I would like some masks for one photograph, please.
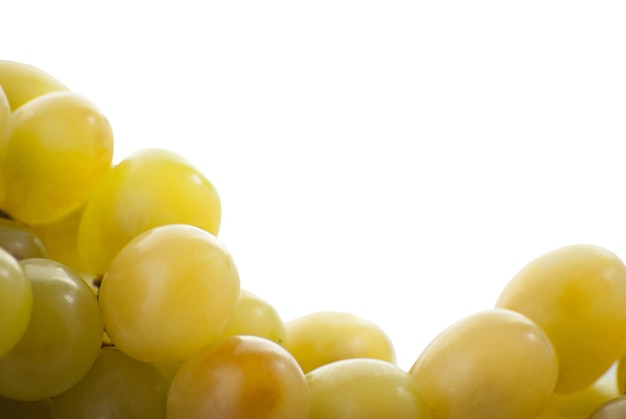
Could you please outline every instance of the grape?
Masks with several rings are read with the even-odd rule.
[[[83,205],[69,214],[51,223],[33,226],[33,230],[44,246],[48,254],[48,258],[55,260],[62,263],[77,272],[82,273],[87,272],[78,253],[77,241],[78,233],[78,228],[84,208]]]
[[[0,358],[14,347],[22,337],[26,330],[30,319],[32,303],[32,293],[30,283],[26,277],[22,268],[16,259],[5,250],[0,247]]]
[[[167,384],[164,378],[153,366],[141,362],[129,357],[114,347],[101,348],[99,356],[90,371],[81,381],[65,392],[55,397],[52,401],[52,419],[82,419],[86,418],[115,419],[123,418],[152,419],[165,418]]]
[[[9,140],[11,129],[11,112],[9,102],[0,84],[0,167],[2,166],[5,152]],[[4,207],[3,206],[5,191],[4,181],[0,170],[0,208]]]
[[[252,335],[266,338],[282,345],[285,338],[285,326],[279,314],[273,306],[248,290],[241,289],[239,303],[232,319],[225,330],[223,336],[242,335]]]
[[[204,229],[215,235],[218,233],[221,217],[221,203],[214,187],[203,174],[178,155],[170,151],[158,149],[144,149],[131,154],[111,170],[95,191],[87,203],[79,229],[78,248],[81,258],[92,274],[104,274],[110,262],[118,251],[135,236],[151,228],[167,224],[190,224]]]
[[[50,406],[50,400],[48,399],[33,401],[22,401],[4,398],[0,396],[0,419],[51,419]]]
[[[67,87],[49,74],[34,66],[24,63],[6,60],[0,60],[0,85],[5,93],[11,108],[14,112],[19,107],[30,100],[47,93],[58,91],[68,91]]]
[[[0,217],[0,247],[6,250],[19,260],[27,258],[48,258],[47,250],[40,239],[36,234],[33,229],[18,221]]]
[[[564,394],[554,394],[548,401],[548,402],[534,419],[553,419],[557,418],[570,419],[588,419],[591,413],[604,403],[618,395],[614,388],[606,382],[599,382],[583,390],[574,393]]]
[[[523,315],[506,309],[491,309],[469,315],[453,324],[436,336],[425,348],[409,371],[416,381],[428,406],[433,409],[433,418],[463,418],[467,419],[498,418],[516,419],[533,418],[550,397],[556,384],[558,369],[555,351],[543,330]]]
[[[72,92],[53,92],[37,97],[17,109],[12,116],[12,133],[6,146],[2,171],[5,188],[4,210],[13,218],[30,225],[50,223],[68,214],[84,204],[95,185],[111,167],[113,151],[113,134],[107,118],[88,100]]]
[[[549,252],[532,261],[519,271],[501,292],[496,306],[517,311],[530,318],[546,332],[555,347],[559,364],[559,377],[555,391],[559,393],[569,393],[581,390],[593,384],[621,355],[626,343],[626,268],[623,263],[615,254],[601,247],[589,245],[572,245]]]
[[[309,417],[310,401],[309,388],[304,374],[293,357],[281,346],[272,341],[256,336],[232,336],[220,340],[202,350],[183,363],[174,377],[168,393],[167,406],[167,419],[207,418],[250,419],[260,418],[283,419],[305,419]]]
[[[355,358],[373,358],[391,362],[395,362],[395,351],[389,338],[382,329],[372,322],[362,317],[352,313],[331,311],[321,311],[308,314],[289,321],[285,323],[286,336],[284,346],[297,360],[305,373],[325,364],[342,359]]]
[[[84,280],[68,268],[57,262],[46,259],[33,258],[19,261],[30,283],[32,291],[32,302],[31,319],[21,340],[6,354],[0,360],[0,395],[16,400],[33,401],[52,397],[68,389],[85,376],[95,361],[101,346],[103,330],[102,321],[96,297]]]
[[[219,338],[235,312],[239,299],[240,285],[238,273],[231,256],[219,240],[209,232],[190,225],[175,224],[157,227],[142,233],[122,248],[111,264],[101,283],[99,298],[106,331],[114,345],[130,356],[145,362],[158,363],[181,361]]]
[[[337,361],[324,365],[306,374],[311,396],[311,408],[310,419],[378,419],[382,418],[411,419],[430,418],[431,414],[420,393],[418,386],[409,374],[390,362],[375,359],[357,358]]]
[[[612,399],[608,401],[596,409],[589,417],[589,419],[622,419],[626,417],[626,396],[624,395]]]
[[[626,394],[626,354],[623,354],[617,362],[616,372],[615,379],[616,388],[620,394]]]

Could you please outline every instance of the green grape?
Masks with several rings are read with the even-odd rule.
[[[0,395],[16,400],[33,401],[53,397],[65,391],[82,379],[87,373],[95,361],[101,347],[103,328],[101,316],[96,297],[84,280],[64,265],[51,260],[33,258],[20,261],[26,275],[30,282],[32,291],[32,307],[30,321],[22,338],[11,350],[0,359]]]
[[[78,253],[77,241],[78,233],[78,228],[84,208],[83,205],[69,214],[51,223],[33,226],[32,229],[44,246],[48,254],[48,258],[55,260],[62,263],[77,272],[82,273],[87,272]]]
[[[431,414],[421,395],[418,385],[409,374],[390,362],[368,358],[356,358],[337,361],[322,366],[306,374],[311,396],[311,408],[310,419],[378,419],[383,418],[406,419],[423,419],[430,418]]]
[[[106,331],[114,345],[133,358],[150,363],[161,363],[181,361],[219,338],[235,312],[239,299],[240,285],[238,273],[232,257],[218,239],[209,232],[190,225],[174,224],[154,228],[139,235],[120,250],[101,282],[99,299]]]
[[[281,346],[274,342],[257,336],[232,336],[223,339],[203,349],[184,362],[175,375],[169,390],[167,402],[167,419],[209,418],[248,419],[262,418],[283,419],[309,419],[310,397],[308,385],[304,374],[293,357]]]
[[[308,314],[289,321],[285,323],[286,336],[284,346],[297,360],[305,373],[328,363],[344,359],[355,358],[372,358],[395,363],[395,351],[391,341],[381,328],[372,322],[358,315],[345,312],[321,311]]]
[[[16,345],[25,333],[31,316],[32,298],[32,294],[30,282],[25,275],[23,269],[15,258],[5,250],[0,247],[0,358],[4,355]]]
[[[147,419],[165,418],[167,383],[163,376],[152,365],[146,364],[129,357],[114,347],[101,348],[99,356],[90,371],[81,381],[65,392],[55,397],[52,401],[52,419],[83,419],[88,418],[111,419]]]
[[[24,63],[6,60],[0,60],[0,85],[5,93],[11,108],[14,112],[19,107],[30,100],[47,93],[58,91],[67,91],[68,88],[49,74],[34,66]]]
[[[6,147],[2,172],[5,184],[4,210],[13,217],[29,225],[50,223],[68,214],[85,203],[93,188],[110,169],[113,155],[113,133],[108,120],[90,101],[72,92],[53,92],[37,97],[17,109],[12,116],[12,132]]]
[[[48,258],[48,253],[42,242],[33,229],[18,221],[0,217],[0,247],[6,250],[19,260],[27,258]]]
[[[418,384],[426,402],[433,411],[433,418],[456,418],[473,419],[496,418],[519,419],[533,418],[547,402],[552,393],[557,380],[558,366],[555,352],[549,339],[541,328],[521,314],[506,309],[492,309],[473,314],[458,321],[437,335],[423,351],[409,371]]]
[[[34,401],[22,401],[5,398],[0,396],[0,419],[51,419],[50,399]]]
[[[501,292],[496,306],[520,312],[538,324],[547,334],[553,343],[559,363],[559,378],[555,391],[562,394],[579,391],[591,385],[621,356],[626,343],[626,267],[616,255],[601,247],[589,245],[574,245],[558,249],[543,255],[530,262],[515,275]]]
[[[112,169],[98,186],[88,201],[79,227],[78,250],[82,260],[91,273],[104,274],[107,270],[109,263],[120,249],[135,236],[151,228],[168,224],[188,224],[198,226],[217,236],[221,218],[221,203],[216,190],[203,174],[178,155],[169,151],[158,149],[144,149],[130,155]]]
[[[279,314],[271,304],[249,291],[241,289],[239,304],[232,319],[225,330],[223,336],[244,335],[252,335],[266,338],[282,345],[285,338],[285,326]]]

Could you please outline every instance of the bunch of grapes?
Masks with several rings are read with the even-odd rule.
[[[113,131],[106,117],[93,103],[39,68],[13,61],[0,62],[0,418],[123,418],[283,418],[287,419],[472,418],[532,419],[626,417],[626,318],[626,266],[614,253],[594,245],[572,245],[540,256],[522,269],[504,288],[494,306],[454,322],[431,341],[408,371],[396,365],[393,343],[380,327],[355,313],[319,311],[286,322],[269,302],[241,287],[235,260],[218,237],[221,220],[221,201],[216,189],[200,170],[172,150],[142,149],[113,164]]]

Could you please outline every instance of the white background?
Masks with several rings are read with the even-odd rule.
[[[100,2],[57,0],[48,2],[23,0],[6,2],[0,9],[0,58],[35,64],[96,103],[110,119],[116,136],[116,162],[140,147],[163,147],[180,153],[203,171],[219,190],[223,205],[222,240],[237,261],[243,286],[271,302],[286,320],[317,310],[343,310],[361,315],[380,325],[394,341],[400,366],[408,369],[428,342],[445,327],[470,313],[492,307],[502,287],[523,265],[544,252],[573,243],[595,243],[626,257],[626,151],[626,8],[610,2],[359,1],[114,1]]]

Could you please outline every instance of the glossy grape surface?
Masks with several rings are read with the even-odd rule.
[[[521,269],[502,291],[496,305],[522,313],[539,325],[547,333],[555,348],[559,364],[559,376],[556,393],[572,393],[592,385],[623,353],[626,342],[626,267],[616,255],[601,247],[589,245],[574,245],[558,249],[540,256]]]
[[[63,265],[47,259],[26,259],[19,262],[30,282],[33,295],[31,317],[26,330],[20,341],[6,354],[0,360],[0,395],[16,400],[33,401],[52,397],[68,389],[85,376],[95,361],[101,346],[103,330],[101,315],[95,295],[83,279]]]
[[[4,151],[0,151],[5,156],[1,170],[5,188],[3,208],[11,217],[30,225],[50,223],[64,216],[84,204],[94,187],[110,169],[113,153],[113,133],[108,120],[96,106],[84,97],[71,92],[53,92],[37,97],[17,109],[12,116],[12,132]]]
[[[4,249],[0,248],[0,358],[14,347],[15,347],[26,331],[31,316],[32,300],[32,293],[30,283],[18,261]]]
[[[328,311],[321,311],[308,314],[285,323],[286,336],[284,345],[297,360],[306,373],[318,367],[337,360],[353,358],[373,358],[391,362],[395,362],[395,352],[391,341],[381,328],[372,322],[362,317],[352,313]]]
[[[183,363],[174,377],[168,394],[167,407],[167,419],[212,418],[249,419],[309,419],[310,397],[309,388],[304,374],[293,357],[281,346],[269,340],[254,336],[232,336],[223,339],[204,349]]]
[[[546,403],[554,390],[558,373],[558,367],[554,348],[545,333],[533,322],[519,313],[503,309],[492,309],[472,314],[458,321],[437,335],[420,355],[409,372],[417,382],[428,405],[433,411],[433,418],[459,418],[472,419],[499,418],[518,419],[533,418]]]
[[[247,290],[242,289],[240,295],[239,304],[231,320],[224,331],[223,337],[235,335],[250,335],[262,337],[273,341],[279,344],[283,344],[285,337],[285,328],[284,323],[276,309],[267,301]]]
[[[0,246],[6,250],[19,260],[27,258],[48,258],[47,250],[39,237],[33,229],[18,221],[0,217]]]
[[[219,338],[235,312],[239,299],[240,286],[238,273],[233,258],[218,239],[210,233],[194,226],[177,224],[157,227],[141,234],[126,245],[116,256],[101,283],[99,300],[107,333],[113,343],[128,355],[144,362],[155,363],[173,362],[183,360]]]
[[[417,385],[410,375],[392,363],[375,359],[360,358],[336,361],[322,366],[306,374],[311,394],[311,410],[310,419],[376,419],[383,418],[406,419],[425,419],[431,417],[431,413],[424,401]]]
[[[0,60],[0,85],[5,93],[11,108],[13,111],[30,100],[47,93],[58,91],[68,91],[67,87],[58,80],[46,72],[39,68],[25,63],[7,60]]]
[[[78,244],[79,254],[89,272],[95,274],[102,274],[106,272],[109,264],[117,252],[134,237],[151,228],[162,225],[178,223],[194,225],[217,235],[221,220],[221,203],[216,190],[203,174],[178,155],[169,151],[157,149],[144,149],[136,152],[126,158],[111,170],[96,189],[86,205],[79,229]]]

